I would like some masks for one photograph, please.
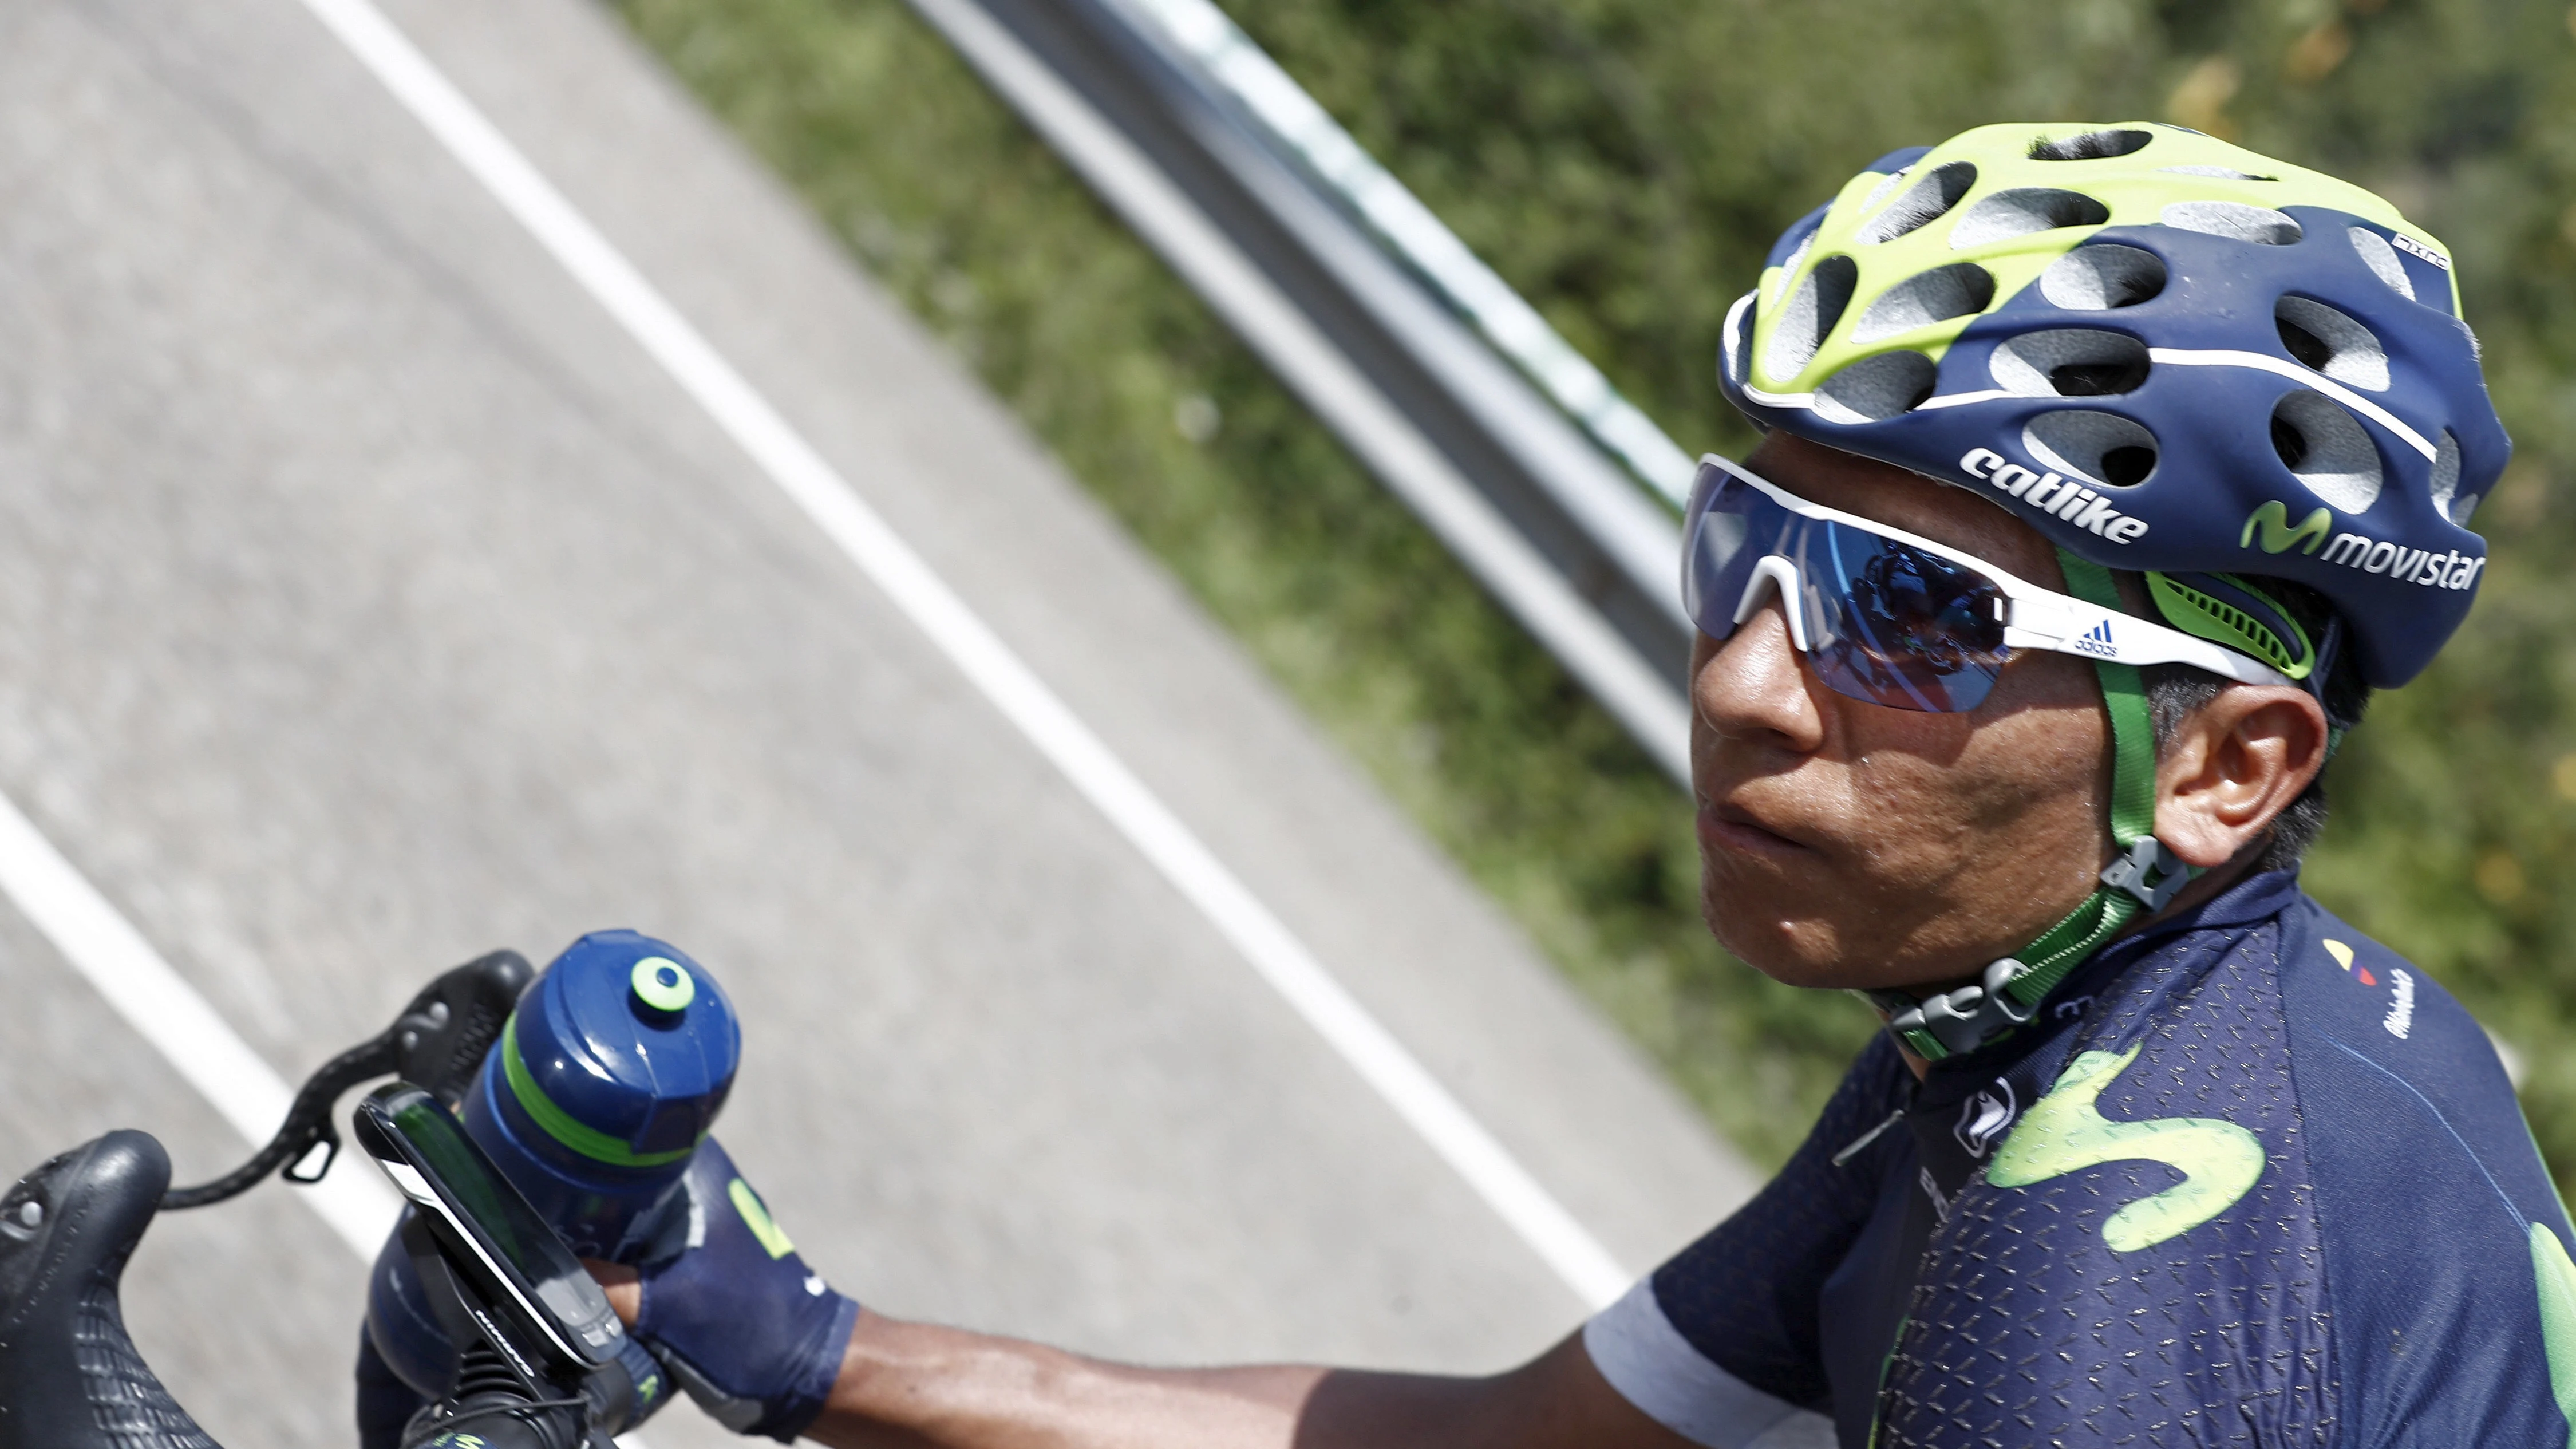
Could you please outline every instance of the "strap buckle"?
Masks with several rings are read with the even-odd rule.
[[[2098,876],[2103,885],[2127,894],[2139,901],[2148,915],[2159,911],[2200,872],[2177,857],[2152,834],[2136,840],[2125,857],[2105,868]]]
[[[2018,1005],[2004,988],[2032,969],[2016,958],[2005,957],[1988,964],[1978,984],[1960,987],[1910,1005],[1890,1018],[1889,1029],[1929,1061],[1972,1052],[2033,1018],[2038,1006]]]

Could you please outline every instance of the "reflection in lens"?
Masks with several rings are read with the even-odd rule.
[[[1762,558],[1780,555],[1794,566],[1799,576],[1798,598],[1781,602],[1797,611],[1808,633],[1809,663],[1829,689],[1864,702],[1928,712],[1967,712],[1982,704],[2009,653],[1997,613],[2003,595],[1985,575],[1922,550],[1862,529],[1798,515],[1719,470],[1704,467],[1687,514],[1682,587],[1685,610],[1703,633],[1720,641],[1734,633],[1734,616]]]
[[[1998,588],[1983,576],[1923,550],[1858,530],[1822,522],[1809,525],[1799,553],[1809,615],[1812,657],[1820,679],[1839,693],[1868,702],[1922,711],[1963,713],[1981,704],[2008,653],[1997,616]]]

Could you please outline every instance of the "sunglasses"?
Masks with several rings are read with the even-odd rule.
[[[1684,521],[1683,603],[1700,632],[1723,642],[1777,590],[1795,647],[1827,688],[1852,699],[1919,712],[1968,712],[1980,706],[2016,650],[2037,649],[2132,665],[2180,662],[2242,683],[2297,686],[2289,676],[2209,641],[2026,582],[1966,553],[1791,495],[1728,460],[1703,457]]]

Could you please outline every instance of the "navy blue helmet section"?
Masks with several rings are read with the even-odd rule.
[[[1875,409],[1835,405],[1831,378],[1815,394],[1781,398],[1746,386],[1754,297],[1740,307],[1720,373],[1729,399],[1756,421],[1975,490],[2016,512],[2069,552],[2113,568],[2280,577],[2317,589],[2341,611],[2366,681],[2397,685],[2419,673],[2468,613],[2485,560],[2486,543],[2464,523],[2503,470],[2511,446],[2484,387],[2473,337],[2455,314],[2448,264],[2410,238],[2341,210],[2291,206],[2297,239],[2266,242],[2163,225],[2106,227],[1964,330],[1941,357],[1928,393]],[[1822,218],[1810,215],[1781,239],[1774,265],[1791,255]]]

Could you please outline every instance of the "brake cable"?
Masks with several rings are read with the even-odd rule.
[[[423,989],[384,1032],[338,1055],[314,1072],[297,1092],[277,1133],[243,1165],[214,1180],[165,1192],[162,1209],[199,1208],[237,1196],[275,1172],[298,1184],[318,1183],[336,1160],[342,1140],[330,1114],[338,1098],[351,1088],[376,1078],[397,1077],[426,1089],[452,1110],[457,1107],[522,991],[537,975],[524,956],[503,949],[449,970]],[[319,1165],[304,1169],[317,1147],[323,1152]]]

